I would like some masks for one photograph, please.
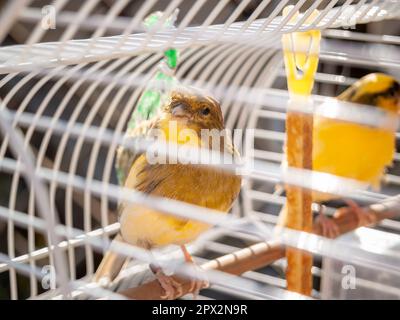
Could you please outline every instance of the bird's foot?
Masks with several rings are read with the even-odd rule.
[[[192,278],[191,277],[190,289],[189,287],[189,292],[191,292],[193,296],[193,299],[196,300],[199,294],[200,290],[204,289],[209,287],[209,281],[206,279],[205,278],[204,270],[200,267],[195,264],[193,264],[197,272],[204,276],[204,279]]]
[[[350,210],[337,210],[334,216],[337,218],[345,214],[345,213],[349,213],[354,214],[357,220],[358,227],[359,226],[366,226],[374,223],[375,222],[375,215],[369,212],[363,208],[358,205],[357,203],[352,200],[348,199],[344,200]]]
[[[192,278],[191,279],[190,287],[189,290],[193,295],[193,299],[196,300],[199,293],[201,289],[203,289],[209,287],[209,283],[207,279],[205,279],[205,275],[203,269],[197,265],[195,263],[192,257],[188,251],[185,245],[181,245],[181,249],[184,255],[185,261],[186,263],[190,263],[194,265],[195,270],[203,276],[204,276],[204,279]]]
[[[162,270],[162,269],[158,267],[150,266],[157,280],[166,293],[160,297],[161,299],[166,300],[172,300],[182,295],[183,291],[182,290],[182,285],[171,276],[167,276]]]
[[[332,239],[337,237],[341,234],[339,228],[335,222],[330,218],[325,215],[324,210],[325,212],[325,208],[322,204],[321,206],[320,204],[319,209],[318,217],[316,218],[316,222],[320,224],[321,228],[321,235],[324,237],[330,238]]]

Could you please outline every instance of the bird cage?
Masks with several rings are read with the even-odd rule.
[[[113,283],[105,286],[92,281],[93,275],[112,239],[120,228],[117,213],[121,192],[114,165],[116,150],[124,141],[127,123],[163,59],[165,50],[174,47],[180,54],[174,76],[183,86],[193,86],[207,91],[220,102],[226,128],[242,130],[242,151],[246,168],[239,197],[227,217],[221,218],[211,210],[166,199],[153,199],[132,193],[129,198],[148,206],[161,207],[178,216],[197,219],[215,225],[187,247],[210,281],[210,288],[200,291],[199,299],[321,299],[400,298],[399,220],[383,211],[378,218],[380,222],[368,227],[342,226],[347,233],[336,239],[328,239],[319,235],[285,228],[277,236],[276,229],[279,211],[286,201],[284,187],[289,184],[305,189],[325,190],[357,200],[364,205],[395,208],[400,190],[399,152],[395,153],[393,164],[384,175],[379,189],[366,188],[359,182],[331,175],[327,180],[312,170],[282,170],[285,136],[285,122],[289,99],[281,41],[283,35],[312,30],[321,30],[319,60],[312,96],[315,105],[330,104],[336,96],[362,76],[372,72],[388,73],[400,80],[400,2],[393,0],[320,0],[314,1],[234,0],[145,0],[141,1],[111,0],[70,1],[66,0],[11,0],[0,3],[0,138],[0,299],[89,299],[158,298],[159,287],[153,280],[148,265],[152,258],[143,250],[128,245],[118,247],[119,252],[132,258]],[[310,296],[287,291],[285,245],[312,253],[314,258],[311,270],[313,286]],[[346,107],[339,103],[335,117],[374,126],[386,120],[372,108],[347,114]],[[191,275],[174,245],[155,252],[175,274]],[[156,11],[159,18],[151,28],[143,22]],[[343,204],[333,201],[326,206],[328,215]],[[290,5],[290,10],[283,15],[284,8]],[[191,299],[187,293],[181,299]]]

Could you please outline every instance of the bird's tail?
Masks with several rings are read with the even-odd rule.
[[[124,265],[128,259],[126,256],[120,255],[114,251],[108,250],[105,254],[95,274],[94,273],[93,281],[97,282],[103,285],[110,284],[117,277]],[[111,243],[110,247],[112,247],[115,242],[119,242],[123,241],[122,237],[119,233]]]

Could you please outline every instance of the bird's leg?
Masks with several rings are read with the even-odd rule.
[[[150,268],[156,277],[161,286],[165,291],[165,295],[164,295],[159,298],[164,299],[171,300],[178,296],[182,296],[182,287],[180,283],[173,279],[173,277],[165,275],[162,269],[158,266],[151,264],[150,263]]]
[[[191,285],[189,291],[193,293],[193,298],[196,299],[198,294],[201,289],[206,288],[209,286],[209,282],[206,280],[202,280],[191,278]],[[195,263],[192,256],[191,255],[188,251],[185,245],[180,245],[181,249],[183,253],[185,260],[186,263],[191,263],[195,266],[201,271],[203,272],[203,270],[195,264]]]
[[[344,201],[348,206],[351,209],[350,212],[355,215],[358,223],[358,226],[362,226],[369,225],[375,222],[375,216],[366,210],[361,207],[354,201],[350,199],[344,199]],[[336,218],[339,217],[344,214],[344,211],[338,210],[336,214],[335,215]]]
[[[318,217],[316,218],[316,222],[320,223],[321,229],[321,235],[328,238],[335,238],[340,235],[340,232],[338,227],[336,223],[330,218],[325,215],[325,206],[320,204],[317,205],[319,206],[318,213]]]

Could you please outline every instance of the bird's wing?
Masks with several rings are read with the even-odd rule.
[[[119,146],[117,150],[116,157],[116,167],[118,179],[121,185],[125,185],[125,181],[129,174],[131,168],[134,162],[143,154],[143,150],[135,150],[131,148],[124,146]],[[138,125],[133,128],[128,130],[124,138],[125,142],[133,141],[134,139],[143,138],[147,138],[149,131],[157,124],[158,117],[153,117],[155,118],[149,120],[143,121]]]
[[[145,156],[142,150],[136,150],[123,146],[117,148],[116,163],[117,173],[121,184],[126,185],[126,181],[132,170],[136,172],[135,168],[143,168],[145,165]],[[93,280],[103,285],[108,285],[114,281],[123,267],[130,259],[111,250],[108,250],[105,254],[94,276]],[[133,140],[137,138],[145,138],[150,130],[156,125],[157,118],[152,119],[154,120],[143,121],[137,126],[129,130],[125,136],[124,140]],[[124,202],[120,202],[118,206],[118,216],[120,216],[124,209],[126,204]],[[111,244],[111,248],[116,241],[125,241],[119,232]],[[137,173],[133,173],[132,175],[134,176]]]
[[[111,250],[108,250],[105,254],[94,276],[93,280],[103,285],[107,285],[115,280],[123,267],[130,259]],[[140,151],[124,146],[119,146],[117,150],[116,161],[116,166],[118,178],[121,184],[124,185],[130,171],[137,159],[144,158],[143,151],[139,150]],[[154,127],[157,119],[155,118],[152,120],[142,121],[141,123],[133,128],[129,128],[124,138],[125,142],[139,138],[145,138],[148,134],[149,130]],[[124,241],[120,232],[114,239],[110,246],[112,247],[116,241]],[[119,217],[124,208],[125,204],[122,201],[118,206],[118,215]]]

